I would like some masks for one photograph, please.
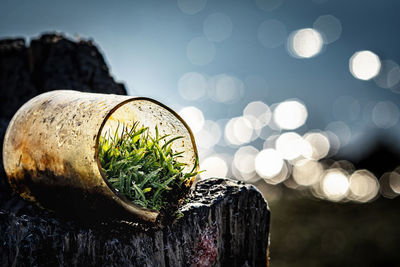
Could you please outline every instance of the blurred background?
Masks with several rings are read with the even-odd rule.
[[[400,257],[397,248],[400,243],[400,215],[398,211],[400,188],[400,110],[400,37],[398,26],[399,1],[292,0],[212,1],[203,0],[147,1],[116,1],[0,0],[0,38],[23,37],[27,40],[47,31],[59,31],[74,39],[92,39],[102,51],[114,77],[126,85],[129,94],[154,98],[176,110],[190,125],[196,137],[203,179],[210,177],[228,177],[256,185],[269,203],[272,214],[270,255],[272,266],[400,266]]]

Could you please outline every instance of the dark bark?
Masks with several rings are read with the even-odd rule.
[[[0,170],[0,266],[7,266],[200,266],[265,266],[267,261],[267,250],[269,239],[269,210],[267,204],[259,192],[252,186],[226,179],[212,179],[199,182],[181,209],[183,217],[162,227],[147,226],[121,221],[101,222],[89,225],[76,222],[39,208],[21,199],[12,192],[6,181],[1,159]],[[0,40],[0,89],[2,102],[0,106],[0,138],[1,144],[9,121],[18,108],[29,99],[41,93],[56,89],[72,89],[90,92],[126,94],[124,86],[114,81],[110,74],[101,54],[91,41],[71,41],[61,35],[47,34],[35,40],[27,47],[23,39]]]
[[[0,116],[5,119],[10,119],[21,105],[31,98],[41,93],[58,89],[69,89],[90,92],[121,94],[127,94],[123,84],[116,83],[109,73],[109,70],[101,54],[92,41],[81,40],[76,42],[68,39],[58,34],[44,34],[40,38],[31,40],[30,47],[26,46],[24,39],[12,39],[0,40],[0,90],[2,98],[2,105],[0,105]]]

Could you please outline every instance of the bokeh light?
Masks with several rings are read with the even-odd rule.
[[[275,146],[277,138],[280,136],[277,132],[276,134],[270,134],[265,140],[263,144],[263,148],[265,149],[270,148],[274,148],[275,150]]]
[[[355,200],[361,202],[367,202],[375,198],[379,191],[379,183],[376,177],[372,173],[367,170],[359,170],[355,172],[350,176],[350,191],[352,194],[349,199]]]
[[[344,146],[348,144],[350,142],[351,136],[351,131],[349,127],[344,122],[340,121],[333,121],[326,126],[325,130],[332,133],[338,138],[340,142],[340,146]]]
[[[270,121],[272,116],[270,108],[264,103],[260,101],[253,101],[255,102],[250,102],[245,108],[243,111],[243,116],[246,120],[250,122],[253,129],[260,129],[267,125]]]
[[[213,154],[215,154],[215,151],[211,148],[206,148],[198,146],[197,145],[198,154],[200,161],[201,161],[206,158],[212,155]]]
[[[305,186],[310,186],[315,184],[320,181],[319,180],[321,175],[322,175],[323,171],[322,165],[318,162],[312,160],[304,159],[297,162],[296,163],[293,167],[293,171],[292,175],[294,180],[298,185]]]
[[[271,120],[267,127],[263,127],[260,132],[259,137],[259,138],[263,140],[267,140],[270,137],[279,134],[281,131],[281,129],[275,130],[270,127],[272,120]]]
[[[347,194],[349,189],[349,181],[347,176],[342,170],[338,169],[331,169],[327,171],[326,171],[322,179],[322,188],[323,192],[327,198],[333,201],[337,201],[341,200],[346,197]]]
[[[230,37],[233,27],[231,19],[226,15],[222,13],[213,13],[208,16],[205,20],[203,26],[203,31],[205,35],[210,41],[219,42],[220,42]]]
[[[324,133],[327,137],[329,141],[330,147],[329,151],[327,156],[332,156],[338,153],[339,150],[341,145],[340,140],[336,134],[330,131],[324,131]]]
[[[194,37],[188,44],[186,49],[186,53],[189,60],[193,65],[197,65],[202,66],[209,64],[214,58],[216,51],[216,49],[213,43],[206,38],[204,37]]]
[[[305,105],[296,100],[289,101],[285,101],[277,105],[274,111],[273,115],[274,121],[280,128],[285,129],[292,130],[301,127],[306,121],[308,114]]]
[[[288,178],[283,181],[283,185],[287,187],[287,188],[294,189],[300,189],[300,188],[299,184],[296,183],[293,178],[291,174],[289,177],[288,175]],[[293,170],[293,165],[289,165],[292,166],[292,172]]]
[[[314,23],[313,28],[317,30],[323,37],[324,43],[328,44],[334,42],[339,39],[342,31],[342,28],[341,23],[339,19],[332,15],[323,15],[319,17],[318,17]]]
[[[201,110],[193,106],[183,107],[179,112],[179,114],[185,121],[189,126],[193,132],[194,133],[195,133],[199,132],[202,128],[204,124],[204,116]]]
[[[233,163],[234,167],[243,175],[240,176],[250,178],[254,177],[255,173],[255,159],[257,155],[259,152],[255,147],[251,146],[243,146],[237,150],[234,156]]]
[[[256,182],[261,179],[260,177],[256,175],[256,172],[251,172],[249,173],[239,171],[233,162],[232,160],[231,171],[231,172],[233,176],[236,180],[243,181],[247,183],[252,183]]]
[[[300,58],[310,58],[315,56],[320,53],[323,47],[323,40],[321,34],[317,31],[311,28],[304,28],[306,29],[301,29],[292,33],[288,40],[288,49],[290,54],[295,57]]]
[[[330,167],[330,168],[335,169],[339,169],[347,174],[351,174],[352,173],[356,170],[354,164],[351,162],[347,160],[336,160],[338,161],[334,161],[334,162]]]
[[[199,131],[195,134],[197,146],[203,148],[211,148],[215,146],[220,140],[222,135],[222,132],[220,127],[216,122],[209,120],[205,120],[203,126],[200,131]]]
[[[386,198],[392,199],[398,196],[400,194],[395,191],[393,191],[398,189],[398,183],[400,179],[400,177],[399,173],[395,172],[387,172],[383,174],[379,180],[380,188],[380,194]]]
[[[397,172],[391,172],[389,176],[389,183],[390,187],[396,194],[400,194],[400,174]]]
[[[387,129],[392,127],[398,123],[399,117],[400,116],[399,112],[399,108],[393,103],[389,101],[382,101],[377,103],[374,107],[372,111],[372,120],[377,127]]]
[[[223,119],[216,120],[215,122],[221,130],[221,138],[220,138],[218,143],[217,144],[218,146],[226,148],[227,147],[231,144],[227,139],[226,135],[225,134],[226,127],[230,119],[223,118]]]
[[[285,25],[281,22],[275,19],[270,19],[272,20],[267,20],[261,23],[259,27],[258,26],[257,35],[258,39],[262,45],[268,48],[275,48],[283,44],[285,41],[287,37],[287,31]]]
[[[278,152],[274,149],[270,148],[271,149],[264,149],[258,153],[255,159],[255,168],[258,175],[263,178],[271,178],[278,174],[282,169],[283,167],[284,162],[282,158]]]
[[[207,171],[201,173],[200,176],[203,179],[211,178],[212,177],[222,177],[222,178],[226,177],[226,176],[228,172],[228,166],[225,160],[221,157],[217,155],[213,155],[204,159],[204,160],[200,162],[201,168],[202,170],[206,170]]]
[[[397,66],[393,68],[389,71],[388,70],[387,79],[387,85],[391,87],[391,88],[399,84],[400,80],[400,68],[397,64]]]
[[[225,128],[225,137],[229,144],[235,145],[239,145],[250,142],[252,138],[253,134],[253,129],[251,123],[246,118],[242,117],[235,117],[231,119],[230,119],[226,125]]]
[[[369,80],[377,76],[379,72],[381,67],[381,63],[379,57],[371,51],[359,51],[353,54],[349,61],[349,65],[350,71],[355,78],[362,80]]]
[[[224,137],[227,144],[236,145],[240,145],[241,143],[236,137],[234,127],[234,125],[235,121],[240,117],[235,117],[231,119],[225,124],[224,133]]]
[[[279,173],[278,173],[271,177],[264,177],[264,181],[269,184],[273,185],[277,185],[283,182],[287,181],[291,174],[291,165],[289,164],[285,161],[283,161],[282,167]]]
[[[203,10],[207,2],[207,0],[177,0],[177,3],[180,10],[184,13],[191,15],[193,15]]]
[[[252,138],[253,132],[253,130],[251,122],[244,117],[242,116],[237,118],[234,122],[233,127],[233,133],[236,139],[237,140],[242,144],[250,142]]]
[[[320,132],[309,132],[304,135],[304,140],[308,142],[310,144],[311,148],[311,155],[308,157],[317,160],[318,160],[323,158],[327,156],[331,147],[330,144],[328,137],[324,134]],[[304,154],[302,155],[306,155],[308,154]]]
[[[374,79],[375,83],[380,87],[386,89],[394,87],[400,82],[400,67],[395,61],[391,60],[383,60],[381,63],[381,68],[379,73]]]
[[[310,144],[302,138],[299,134],[292,132],[287,132],[282,134],[277,138],[275,146],[276,151],[280,154],[282,158],[289,160],[293,160],[301,156],[311,157],[312,153],[312,148]]]
[[[203,75],[201,73],[193,72],[188,72],[190,73],[186,73],[179,79],[178,84],[178,89],[181,96],[185,99],[190,101],[194,101],[199,99],[203,97],[206,93],[208,86],[207,78]]]
[[[216,102],[223,103],[231,104],[236,102],[240,100],[244,93],[244,83],[239,79],[231,75],[221,74],[222,75],[217,75],[211,78],[210,82],[211,84],[209,92],[208,92],[211,99]]]

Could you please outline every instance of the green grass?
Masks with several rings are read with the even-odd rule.
[[[184,173],[185,164],[178,161],[184,152],[173,151],[171,144],[184,137],[180,136],[172,138],[168,135],[160,136],[156,125],[155,130],[155,136],[151,136],[147,127],[139,127],[139,123],[135,123],[131,128],[119,124],[114,134],[108,133],[100,137],[98,147],[100,164],[109,182],[119,194],[124,196],[129,200],[143,208],[155,210],[168,209],[177,206],[180,199],[188,192],[189,188],[187,183],[200,172],[196,172],[198,161],[197,157],[193,168],[190,172]],[[122,127],[122,131],[118,132],[118,127]]]

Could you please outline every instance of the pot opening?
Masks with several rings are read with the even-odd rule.
[[[96,143],[95,156],[101,174],[108,187],[126,204],[132,207],[154,212],[176,209],[180,200],[184,198],[198,170],[197,151],[192,132],[185,122],[173,111],[157,101],[147,98],[132,98],[117,105],[105,118],[99,130]]]

